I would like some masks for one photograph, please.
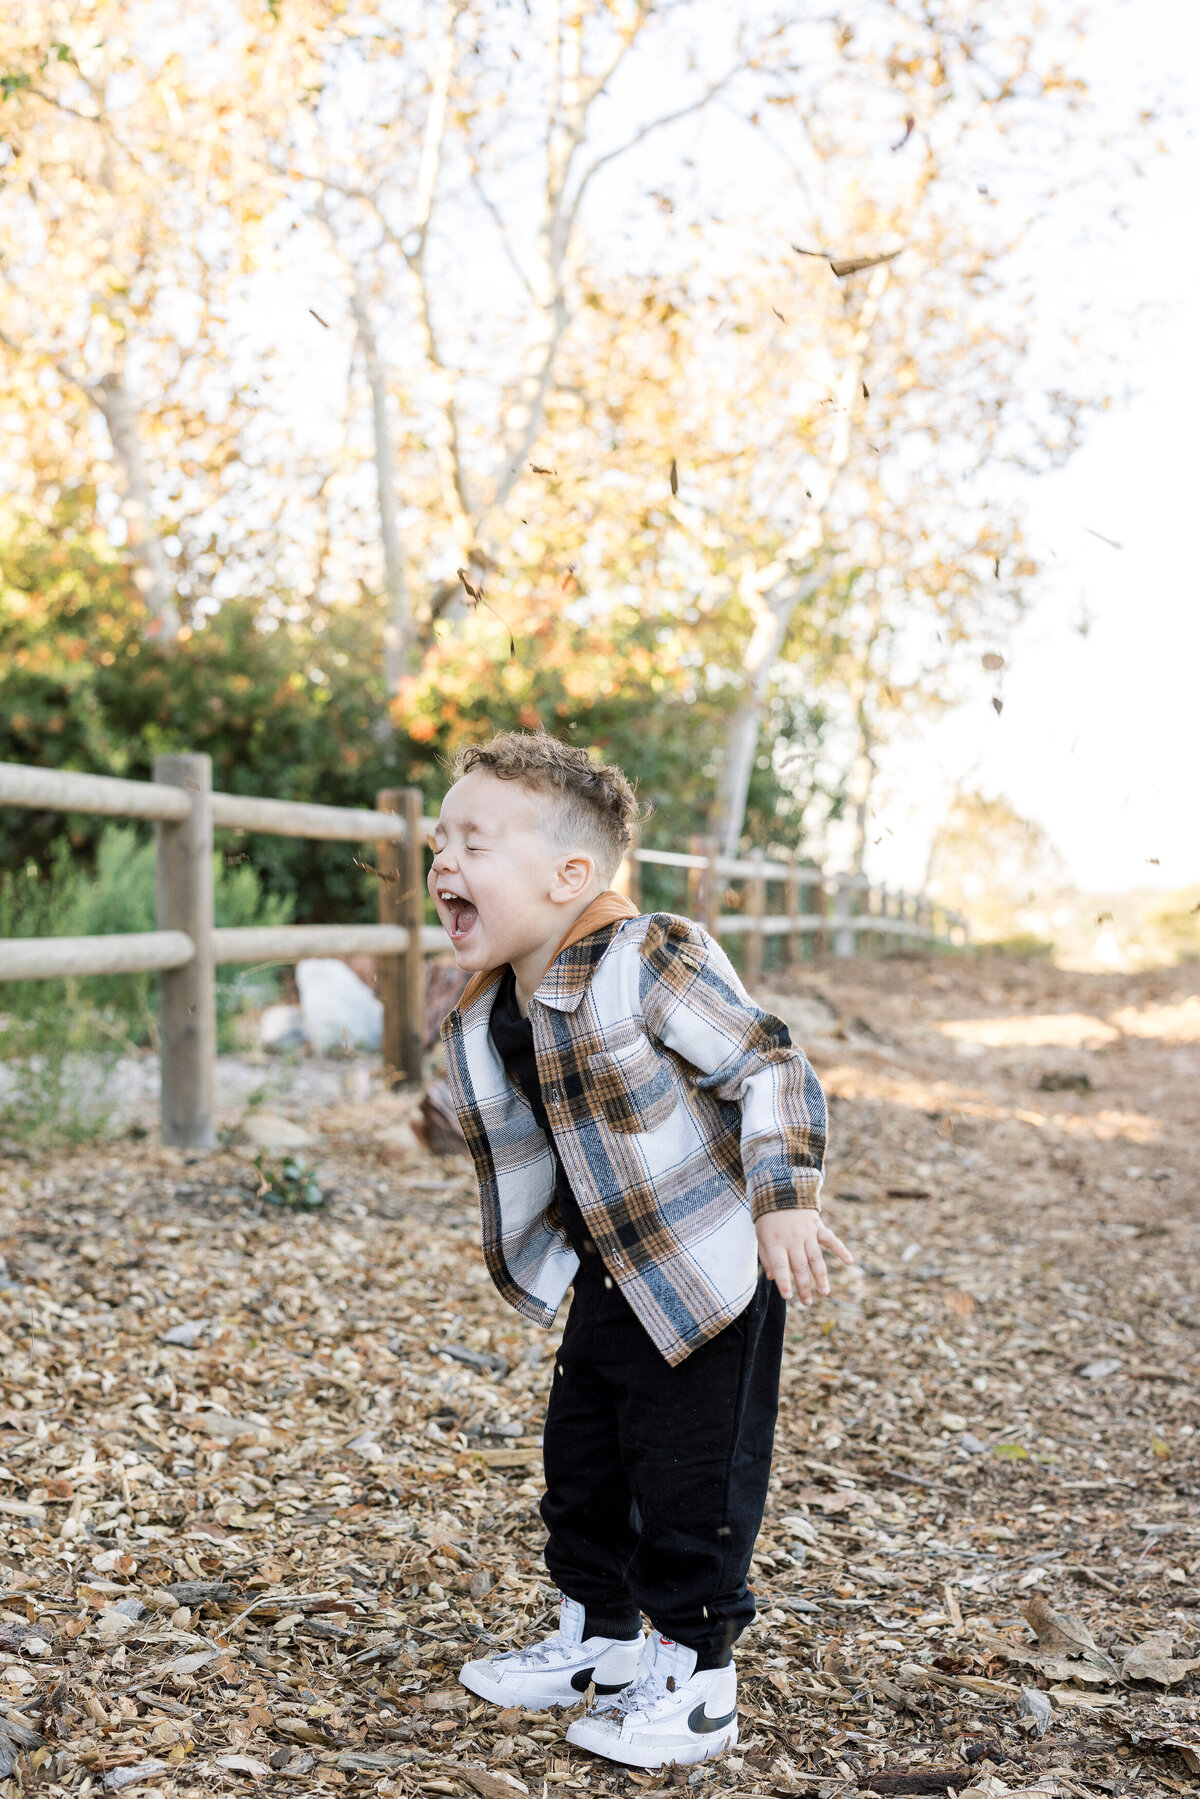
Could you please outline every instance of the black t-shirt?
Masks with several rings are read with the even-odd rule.
[[[504,1063],[508,1076],[519,1088],[529,1103],[536,1123],[545,1132],[555,1157],[556,1177],[554,1194],[560,1219],[585,1272],[600,1272],[600,1259],[556,1148],[539,1086],[531,1021],[521,1015],[517,1002],[515,974],[510,964],[499,982],[490,1018],[490,1030],[493,1042]]]

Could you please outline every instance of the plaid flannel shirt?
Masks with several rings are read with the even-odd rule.
[[[448,1081],[478,1176],[485,1261],[498,1290],[525,1318],[549,1328],[578,1267],[577,1256],[546,1217],[554,1186],[556,1149],[604,1265],[667,1362],[675,1366],[739,1315],[752,1297],[758,1274],[755,1220],[768,1212],[819,1206],[826,1123],[825,1099],[815,1073],[781,1021],[753,1004],[719,944],[698,925],[667,913],[612,919],[615,895],[594,903],[608,922],[566,942],[545,974],[529,1006],[540,1089],[550,1122],[554,1150],[504,1068],[488,1028],[500,969],[475,977],[442,1026]]]

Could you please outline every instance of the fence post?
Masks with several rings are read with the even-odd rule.
[[[834,957],[852,957],[855,953],[855,930],[849,922],[852,915],[852,889],[846,876],[835,876],[833,950]]]
[[[211,759],[205,754],[169,754],[155,757],[154,781],[184,788],[193,802],[190,814],[181,820],[156,822],[156,928],[184,931],[194,943],[194,956],[186,965],[160,973],[158,1017],[161,1077],[160,1118],[163,1145],[214,1148],[213,1086],[216,1045],[215,969],[213,959],[213,847]]]
[[[715,872],[713,866],[717,853],[716,839],[706,835],[694,835],[689,838],[689,854],[706,857],[706,867],[688,870],[688,903],[689,915],[711,933],[715,933]]]
[[[789,919],[797,919],[800,914],[801,883],[796,876],[798,872],[795,856],[793,853],[793,877],[786,880],[784,887],[785,912]],[[784,940],[786,965],[790,968],[800,963],[803,958],[803,939],[801,931],[793,929],[788,932]]]
[[[613,890],[626,896],[641,912],[642,888],[641,865],[637,860],[634,853],[640,845],[640,834],[635,825],[632,829],[630,846],[613,879],[612,886]]]
[[[379,872],[379,922],[404,926],[409,932],[409,947],[405,954],[382,956],[378,965],[379,992],[383,1005],[382,1059],[385,1085],[391,1087],[402,1081],[418,1082],[422,1079],[425,1029],[425,980],[421,933],[424,917],[425,884],[422,828],[423,796],[417,788],[379,790],[376,801],[378,810],[403,816],[406,828],[403,840],[381,840],[376,847]]]
[[[826,921],[828,913],[828,895],[826,878],[822,870],[812,890],[812,909],[822,922],[813,932],[813,948],[814,956],[828,953],[831,946],[830,934]]]
[[[762,982],[764,963],[764,935],[762,927],[766,914],[766,882],[762,872],[763,856],[759,851],[754,858],[758,870],[748,879],[744,913],[753,920],[753,928],[746,933],[743,967],[744,980],[748,986]]]

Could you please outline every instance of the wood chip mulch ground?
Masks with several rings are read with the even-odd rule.
[[[455,1684],[462,1659],[553,1627],[554,1597],[539,1561],[539,1434],[553,1343],[507,1311],[484,1277],[466,1165],[411,1150],[386,1103],[365,1098],[305,1117],[331,1197],[324,1210],[297,1216],[263,1204],[249,1151],[165,1153],[150,1139],[0,1159],[0,1580],[0,1776],[6,1792],[172,1794],[339,1787],[393,1795],[659,1791],[682,1783],[742,1794],[1162,1795],[1197,1791],[1200,1755],[1200,1522],[1197,1473],[1200,969],[1098,977],[1013,961],[901,959],[818,965],[771,988],[825,1081],[833,1103],[828,1213],[860,1258],[826,1307],[792,1315],[773,1492],[753,1574],[761,1615],[740,1648],[742,1740],[722,1762],[664,1776],[617,1771],[564,1745],[565,1715],[495,1711]]]

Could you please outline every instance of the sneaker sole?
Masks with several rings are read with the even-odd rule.
[[[571,1689],[559,1689],[552,1693],[527,1688],[523,1691],[518,1683],[504,1681],[489,1674],[486,1669],[477,1665],[467,1664],[460,1671],[458,1677],[460,1684],[477,1696],[503,1706],[518,1705],[527,1710],[548,1710],[556,1706],[579,1704],[584,1695]]]
[[[590,1732],[586,1717],[571,1724],[565,1734],[568,1743],[620,1764],[647,1770],[655,1770],[672,1765],[690,1765],[719,1757],[737,1744],[739,1732],[736,1723],[718,1736],[701,1740],[697,1739],[657,1751],[649,1746],[642,1749],[607,1732]]]

